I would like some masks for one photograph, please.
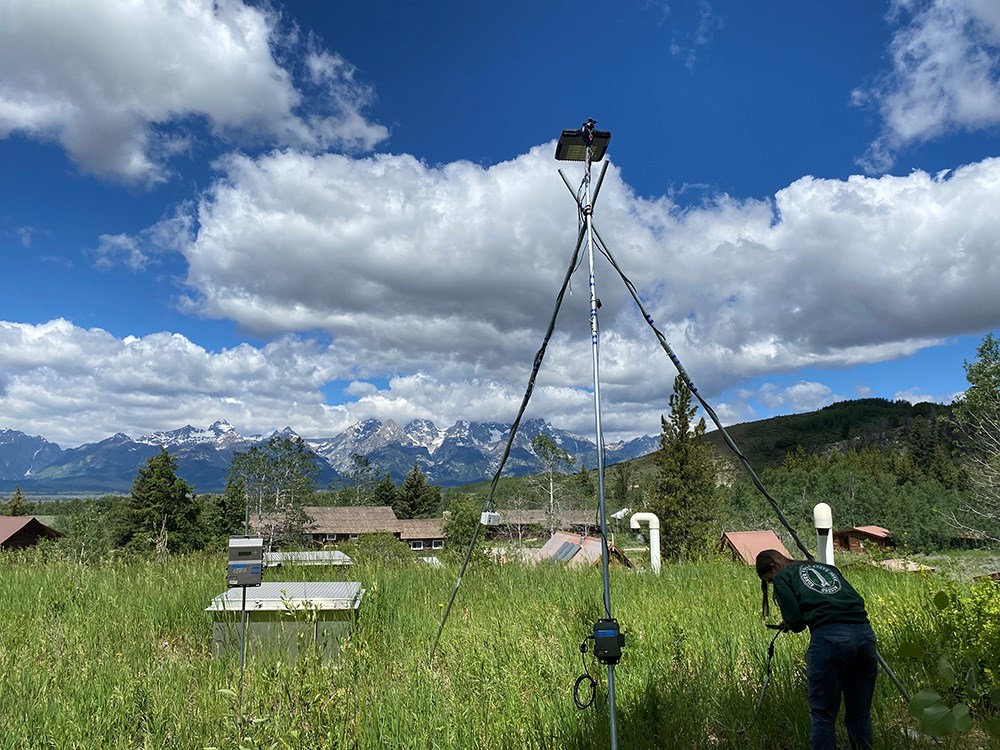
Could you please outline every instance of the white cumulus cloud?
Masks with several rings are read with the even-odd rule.
[[[202,120],[216,137],[310,148],[369,149],[387,136],[386,128],[368,121],[362,113],[373,92],[354,80],[354,68],[344,60],[317,47],[315,40],[301,42],[295,29],[282,29],[276,12],[236,0],[138,0],[124,4],[115,0],[54,1],[9,0],[0,12],[0,138],[14,135],[58,142],[84,171],[128,182],[151,183],[167,179],[169,157],[190,147],[190,119]],[[298,54],[308,60],[309,79],[299,83],[288,65],[281,62]]]
[[[548,320],[576,235],[575,214],[543,146],[513,161],[486,168],[463,162],[432,168],[408,156],[379,156],[363,159],[285,151],[253,159],[235,156],[199,204],[195,238],[185,245],[191,308],[265,334],[323,329],[347,350],[356,351],[359,373],[420,371],[510,375],[530,360]],[[985,329],[1000,319],[998,243],[1000,220],[992,208],[1000,198],[1000,160],[990,159],[946,174],[836,180],[805,177],[779,191],[772,202],[720,199],[713,205],[681,211],[667,199],[638,199],[614,170],[609,171],[595,214],[595,224],[677,351],[695,359],[714,390],[743,377],[807,366],[844,366],[905,356],[948,336]],[[640,389],[646,364],[662,355],[618,280],[604,264],[599,280],[608,374],[621,383]],[[582,342],[589,341],[586,278],[578,274],[551,347],[552,378],[563,385]]]
[[[274,342],[212,353],[176,333],[123,339],[61,321],[40,325],[6,324],[0,362],[7,376],[0,414],[12,424],[51,423],[51,434],[99,433],[112,426],[140,431],[217,417],[256,429],[290,424],[307,436],[326,436],[361,418],[510,420],[517,410],[577,237],[575,208],[552,163],[548,144],[508,162],[487,167],[462,162],[431,167],[409,156],[351,157],[283,150],[256,157],[233,155],[196,204],[135,236],[105,243],[107,263],[117,242],[130,263],[144,256],[146,245],[180,250],[187,263],[185,307],[194,314],[227,319]],[[841,367],[897,359],[954,336],[986,330],[1000,320],[1000,214],[1000,159],[988,159],[947,174],[836,180],[802,177],[765,202],[725,198],[684,211],[667,199],[638,198],[614,168],[608,171],[595,211],[595,225],[704,396],[709,399],[752,379],[803,368]],[[657,432],[676,372],[607,261],[597,257],[597,288],[601,301],[601,382],[608,439]],[[585,435],[593,429],[592,368],[588,289],[585,264],[573,274],[529,411]],[[789,389],[747,396],[776,411],[812,409],[842,397],[817,382],[805,382]],[[750,418],[747,406],[730,402],[717,410],[728,421]],[[334,399],[325,390],[341,382]],[[116,394],[106,406],[101,392]]]
[[[993,0],[893,0],[889,19],[901,23],[894,34],[889,52],[893,67],[873,86],[856,90],[853,95],[857,103],[872,102],[880,111],[884,122],[883,133],[871,147],[863,162],[873,171],[881,171],[891,165],[895,151],[909,143],[925,141],[954,130],[972,130],[998,126],[1000,118],[1000,5]]]

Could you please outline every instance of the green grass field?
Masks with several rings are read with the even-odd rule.
[[[223,554],[168,558],[165,562],[125,558],[85,565],[34,552],[0,556],[0,748],[609,748],[606,668],[586,656],[587,670],[599,681],[595,706],[579,711],[573,701],[573,683],[584,670],[579,645],[603,613],[600,571],[480,564],[467,571],[436,655],[429,652],[458,570],[413,564],[359,564],[350,569],[285,568],[269,573],[269,580],[356,580],[367,590],[354,632],[337,662],[325,663],[307,653],[290,662],[251,654],[246,667],[241,720],[238,657],[210,658],[212,622],[204,607],[225,588]],[[665,566],[662,575],[614,568],[611,581],[613,613],[626,632],[626,654],[616,670],[618,743],[621,748],[803,748],[809,745],[803,656],[808,636],[782,635],[777,642],[773,676],[759,713],[756,709],[770,636],[759,619],[760,589],[752,570],[732,562]],[[857,564],[847,573],[867,600],[883,654],[910,692],[941,683],[940,656],[976,670],[979,693],[997,686],[1000,636],[972,622],[976,635],[963,636],[933,601],[938,590],[949,589],[957,603],[973,589],[933,577],[893,574]],[[978,723],[992,709],[985,699],[973,705],[974,729],[938,742],[911,735],[919,727],[891,682],[882,675],[876,696],[875,719],[879,748],[977,748],[990,746]],[[1000,603],[995,591],[983,587],[986,614]],[[993,651],[969,657],[969,648]]]

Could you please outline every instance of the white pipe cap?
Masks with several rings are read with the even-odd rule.
[[[824,529],[828,530],[832,529],[832,511],[829,505],[825,503],[818,503],[814,508],[814,523],[816,529]]]

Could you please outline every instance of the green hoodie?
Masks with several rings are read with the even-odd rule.
[[[812,630],[818,626],[830,623],[868,623],[868,619],[863,599],[847,581],[836,567],[812,561],[806,562],[797,561],[777,571],[774,578],[775,593],[785,624],[794,632],[800,632],[808,627]]]

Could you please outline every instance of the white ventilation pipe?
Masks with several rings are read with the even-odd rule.
[[[657,515],[649,512],[639,512],[634,514],[630,518],[630,528],[634,530],[638,530],[641,523],[648,523],[649,527],[650,541],[650,563],[652,571],[659,575],[661,563],[660,548],[659,520]]]
[[[834,552],[832,530],[832,509],[827,503],[818,503],[814,508],[814,523],[817,535],[817,556],[819,562],[834,565]]]

